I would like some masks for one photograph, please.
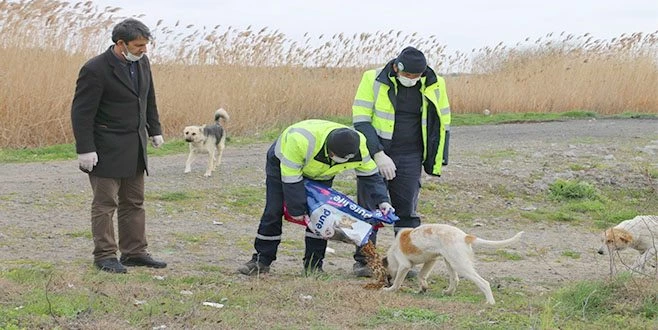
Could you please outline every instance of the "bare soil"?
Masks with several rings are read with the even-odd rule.
[[[520,216],[512,218],[498,215],[500,210],[512,208],[521,214],[546,207],[537,196],[547,193],[548,185],[558,178],[586,180],[598,186],[610,186],[634,189],[658,189],[658,185],[646,175],[646,166],[658,168],[658,120],[609,119],[456,127],[452,129],[450,163],[440,178],[424,178],[424,185],[432,184],[446,190],[444,199],[435,202],[437,214],[423,214],[423,221],[451,223],[466,231],[488,239],[506,239],[518,231],[526,231],[521,243],[508,249],[521,256],[520,261],[497,257],[492,251],[476,251],[476,265],[481,275],[496,285],[516,285],[535,292],[547,290],[567,282],[608,276],[611,271],[609,258],[597,254],[599,231],[591,221],[562,222],[553,220],[532,221]],[[264,202],[264,165],[267,143],[238,146],[229,143],[218,172],[211,178],[203,177],[204,158],[199,156],[190,174],[183,174],[185,154],[150,158],[151,173],[147,178],[147,232],[151,253],[169,263],[166,272],[194,272],[203,263],[218,267],[222,272],[233,273],[237,267],[248,260],[253,252],[252,244]],[[0,164],[0,260],[29,260],[91,266],[93,244],[89,236],[89,207],[91,194],[87,177],[77,169],[76,160],[40,163]],[[303,249],[303,229],[297,225],[286,223],[279,258],[273,265],[273,274],[301,273]],[[351,277],[353,246],[336,242],[329,242],[336,252],[327,256],[325,272]],[[198,192],[188,205],[172,204],[160,198],[170,192]],[[379,235],[378,248],[381,254],[389,245],[393,231],[385,227]],[[251,197],[255,201],[238,209],[222,202]],[[251,196],[226,196],[240,191],[257,192],[262,198]],[[636,256],[636,251],[626,251],[621,257],[629,260]],[[458,214],[478,214],[476,218],[460,219]],[[439,264],[434,271],[441,275],[444,267]],[[658,205],[642,209],[658,210]],[[500,189],[500,194],[490,193]]]

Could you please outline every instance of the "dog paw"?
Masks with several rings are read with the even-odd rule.
[[[184,173],[190,173],[191,171],[191,169],[186,168],[184,171]]]
[[[204,175],[204,177],[211,177],[212,173],[210,172],[206,172]]]
[[[383,291],[390,292],[394,292],[395,290],[395,288],[391,286],[392,287],[386,287],[382,288]]]
[[[422,287],[417,293],[419,294],[423,294],[427,292],[427,288],[426,287]]]

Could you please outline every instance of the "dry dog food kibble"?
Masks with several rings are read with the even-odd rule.
[[[362,247],[362,251],[366,257],[367,263],[370,268],[371,268],[375,282],[365,284],[364,287],[366,289],[379,289],[385,286],[387,282],[387,269],[383,265],[381,259],[378,254],[375,245],[371,242],[373,241],[369,241]]]

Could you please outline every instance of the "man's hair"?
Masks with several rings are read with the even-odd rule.
[[[118,40],[122,40],[127,43],[136,39],[140,38],[151,39],[151,33],[148,27],[137,19],[129,18],[119,23],[113,28],[112,35],[112,40],[115,44]]]

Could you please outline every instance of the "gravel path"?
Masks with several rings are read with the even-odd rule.
[[[486,216],[499,207],[513,207],[522,210],[534,210],[537,206],[527,201],[504,198],[483,198],[481,191],[499,186],[513,192],[536,194],[544,190],[557,178],[577,178],[603,185],[618,185],[631,188],[644,187],[651,183],[658,190],[658,184],[649,182],[642,167],[658,168],[658,120],[611,119],[453,127],[450,162],[441,178],[425,178],[424,182],[455,188],[441,208],[449,210],[482,210],[482,217],[475,220],[443,219],[434,215],[423,215],[424,222],[452,222],[464,230],[489,239],[503,239],[522,229],[526,234],[520,246],[511,248],[523,256],[522,260],[511,262],[476,251],[479,272],[499,285],[519,285],[534,290],[545,290],[562,282],[607,276],[610,272],[609,258],[597,255],[598,233],[593,227],[552,221],[533,222]],[[229,273],[251,256],[251,247],[263,201],[265,151],[269,144],[234,146],[229,143],[218,176],[203,178],[203,159],[198,159],[189,175],[183,175],[185,154],[150,158],[152,173],[147,179],[147,221],[150,249],[157,256],[163,256],[170,264],[168,271],[194,271],[200,263],[210,263]],[[57,161],[45,163],[0,164],[0,260],[32,259],[88,266],[91,262],[91,244],[88,221],[90,190],[87,178],[77,168],[75,161]],[[281,253],[273,268],[274,273],[297,273],[301,270],[302,232],[296,225],[286,223]],[[326,271],[347,275],[351,270],[353,248],[345,244],[330,242],[337,254],[327,257]],[[200,203],[173,209],[165,203],[152,197],[180,191],[198,191]],[[225,201],[239,203],[241,197],[248,201],[238,213],[229,214]],[[388,231],[380,235],[380,246],[388,247],[392,234]],[[224,196],[227,190],[245,192],[245,196]],[[568,164],[581,164],[586,170],[574,170]],[[202,237],[196,244],[190,244],[190,237]],[[204,198],[210,191],[215,192],[218,198]],[[630,251],[624,256],[631,258],[634,254]],[[437,266],[437,273],[444,267]]]

